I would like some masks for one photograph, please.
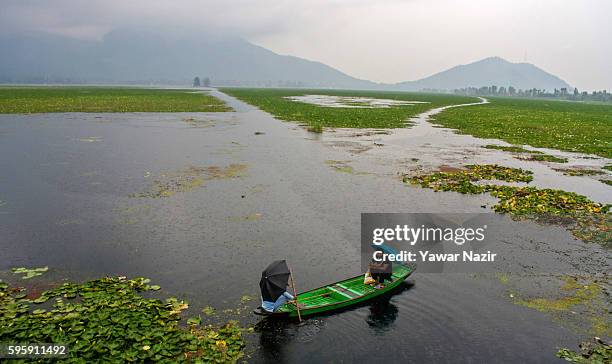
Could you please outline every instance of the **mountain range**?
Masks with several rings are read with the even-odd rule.
[[[214,85],[230,85],[272,87],[307,87],[365,89],[382,89],[416,91],[424,89],[449,90],[466,87],[496,86],[513,86],[518,89],[536,88],[550,90],[557,88],[571,88],[565,81],[529,63],[512,63],[498,57],[487,58],[467,65],[461,65],[416,81],[401,82],[394,84],[382,84],[355,78],[325,64],[293,56],[281,55],[237,37],[200,34],[179,36],[161,32],[146,32],[128,29],[119,29],[109,33],[100,40],[81,40],[41,33],[0,36],[0,83],[92,83],[187,84],[196,76],[209,77]]]

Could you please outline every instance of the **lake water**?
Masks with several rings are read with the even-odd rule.
[[[330,166],[329,161],[354,161],[360,156],[331,138],[307,132],[293,124],[275,120],[267,114],[222,95],[238,111],[231,113],[177,113],[0,115],[0,263],[0,271],[19,266],[50,266],[49,276],[82,279],[109,275],[146,276],[164,289],[160,293],[188,299],[192,315],[209,305],[221,310],[239,307],[243,310],[225,315],[255,329],[254,334],[247,334],[249,362],[349,362],[375,360],[394,362],[562,362],[553,355],[560,346],[575,347],[584,336],[568,329],[545,314],[512,303],[503,284],[493,276],[457,274],[414,274],[399,290],[376,301],[339,313],[310,319],[301,324],[263,320],[249,313],[258,303],[258,281],[262,269],[274,259],[287,259],[295,274],[298,289],[306,290],[360,273],[360,212],[483,212],[482,205],[494,202],[491,197],[441,193],[406,185],[390,172],[399,166],[380,158],[354,164],[367,174],[344,173]],[[557,269],[596,271],[609,255],[596,246],[581,246],[574,259],[585,259],[584,268],[562,254],[566,247],[578,245],[564,229],[507,221],[507,230],[518,248],[512,265],[523,273],[531,271],[518,263],[535,255]],[[155,180],[177,181],[192,167],[222,169],[233,164],[246,166],[245,172],[234,178],[204,178],[203,185],[163,198],[134,197],[155,187]],[[556,242],[542,251],[534,248],[529,238],[535,236]],[[243,305],[242,296],[254,297]]]

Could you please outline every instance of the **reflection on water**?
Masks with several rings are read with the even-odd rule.
[[[382,334],[388,331],[398,317],[399,310],[397,306],[391,302],[391,295],[386,295],[372,302],[369,307],[370,313],[367,317],[366,321],[374,334]],[[399,294],[409,289],[413,286],[413,282],[403,282],[392,294]]]

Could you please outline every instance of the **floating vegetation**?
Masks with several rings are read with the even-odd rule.
[[[612,362],[612,346],[598,337],[594,337],[592,341],[589,341],[579,344],[579,352],[578,352],[565,348],[559,350],[556,355],[560,358],[573,363],[582,364],[604,364]]]
[[[155,180],[149,190],[147,191],[132,195],[131,197],[153,198],[159,198],[170,197],[177,193],[187,192],[203,185],[205,181],[217,179],[229,179],[244,176],[248,167],[243,164],[231,164],[224,168],[216,166],[204,167],[199,167],[191,166],[185,170],[161,175],[160,178]]]
[[[237,88],[223,88],[222,91],[274,115],[277,119],[300,123],[306,123],[311,126],[358,128],[405,128],[407,119],[421,113],[434,108],[454,104],[476,102],[477,98],[454,95],[415,93],[379,91],[321,90],[289,89],[259,89]],[[354,103],[348,107],[324,107],[309,103],[292,101],[286,97],[303,97],[317,93],[327,100],[335,98],[367,98],[375,101],[380,99],[391,100],[395,103],[400,102],[409,102],[412,104],[388,107],[362,107],[366,104]]]
[[[605,184],[610,185],[612,186],[612,180],[601,180],[599,181]]]
[[[545,154],[531,154],[526,156],[522,155],[518,155],[514,156],[516,158],[521,160],[532,161],[541,161],[559,163],[567,163],[568,159]]]
[[[6,205],[7,204],[6,201],[2,200],[0,200],[0,207],[2,207]]]
[[[316,125],[309,126],[307,127],[307,131],[315,133],[323,133],[323,126],[320,124],[314,124]]]
[[[456,129],[461,133],[468,134],[481,138],[502,140],[510,144],[524,145],[597,155],[608,158],[612,158],[612,149],[609,142],[612,138],[612,104],[593,104],[577,102],[559,102],[547,100],[494,98],[489,98],[490,103],[467,108],[452,108],[445,110],[436,116],[436,122],[446,127]]]
[[[368,172],[359,172],[354,170],[353,167],[348,164],[350,161],[328,160],[324,162],[335,170],[339,172],[356,175],[366,175],[371,174]]]
[[[498,212],[511,213],[515,215],[548,214],[558,215],[587,213],[588,214],[598,214],[607,212],[610,207],[593,202],[586,197],[575,193],[551,189],[540,189],[533,187],[494,186],[491,190],[493,196],[498,197],[501,201],[493,208]]]
[[[576,237],[585,241],[596,242],[606,247],[612,243],[612,215],[609,211],[611,205],[604,205],[591,201],[587,197],[571,192],[559,190],[476,183],[485,180],[497,180],[505,182],[530,182],[532,178],[532,172],[526,170],[495,165],[466,165],[465,169],[453,170],[422,175],[404,177],[404,182],[408,182],[438,191],[453,191],[468,194],[479,194],[487,192],[500,199],[498,203],[493,206],[494,211],[502,213],[509,213],[515,219],[529,219],[544,223],[563,225],[571,231]]]
[[[204,173],[208,175],[208,179],[227,179],[246,176],[247,165],[243,164],[231,164],[224,168],[216,166],[211,166],[204,169]]]
[[[505,146],[489,144],[482,147],[486,149],[491,149],[498,150],[515,153],[522,153],[519,155],[515,155],[514,157],[521,160],[534,161],[544,161],[560,163],[566,163],[568,160],[565,158],[561,158],[550,155],[544,154],[542,152],[534,150],[529,150],[519,146]]]
[[[324,162],[337,171],[350,174],[354,174],[355,173],[354,168],[347,164],[349,163],[344,161],[331,160],[326,160],[328,161]]]
[[[605,174],[605,172],[600,170],[587,169],[569,168],[564,169],[560,168],[553,168],[553,170],[560,172],[561,172],[565,175],[572,176],[585,176],[600,175]]]
[[[560,298],[556,298],[552,299],[548,298],[520,299],[516,299],[514,303],[524,306],[535,309],[542,312],[555,311],[566,311],[575,306],[592,300],[603,292],[601,288],[597,283],[592,282],[584,284],[579,284],[578,278],[574,277],[566,276],[561,278],[564,283],[560,288],[560,292],[566,292],[567,294]]]
[[[242,339],[242,331],[234,321],[220,327],[200,326],[199,320],[189,319],[187,327],[181,327],[181,313],[189,307],[187,303],[171,297],[164,301],[144,297],[139,293],[159,288],[148,285],[149,280],[142,278],[108,277],[79,284],[65,283],[58,287],[42,293],[39,298],[32,300],[23,298],[20,290],[0,281],[0,342],[37,342],[65,344],[69,347],[67,361],[92,362],[102,357],[109,362],[236,362],[243,354],[244,343]],[[33,310],[32,304],[46,303],[45,308]]]
[[[214,308],[210,306],[207,306],[203,308],[202,311],[206,316],[211,316],[215,314],[216,312],[216,310]]]
[[[560,285],[554,297],[545,297],[523,298],[516,294],[513,303],[550,314],[555,319],[573,328],[577,331],[595,335],[604,335],[608,336],[612,334],[612,326],[607,318],[608,314],[607,304],[606,277],[603,282],[591,277],[571,276],[559,276]]]
[[[25,275],[21,278],[24,279],[30,279],[39,276],[48,271],[48,267],[46,265],[45,267],[35,268],[27,268],[21,267],[17,268],[13,268],[12,271],[15,274],[21,274]]]
[[[463,169],[452,170],[447,172],[435,172],[431,174],[404,178],[404,182],[409,182],[433,189],[435,191],[454,191],[466,194],[467,193],[476,194],[485,192],[499,186],[491,185],[482,185],[473,183],[482,180],[496,180],[508,182],[529,182],[533,179],[531,171],[497,165],[468,165]]]
[[[522,148],[524,147],[516,146],[505,146],[489,144],[482,147],[482,148],[489,149],[499,150],[508,152],[517,153],[527,153],[536,154],[540,154],[543,152],[533,150],[529,150]]]
[[[607,166],[603,166],[602,169],[610,171],[612,171],[612,165],[605,165]]]
[[[67,112],[206,112],[232,111],[223,101],[202,92],[188,92],[184,90],[172,90],[118,87],[63,87],[59,86],[51,87],[0,87],[0,113],[44,113]]]

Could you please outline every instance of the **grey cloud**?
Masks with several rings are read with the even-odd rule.
[[[500,56],[513,61],[527,60],[567,80],[581,89],[612,89],[612,74],[609,70],[609,61],[612,57],[612,43],[605,39],[612,29],[607,17],[612,13],[612,1],[604,0],[569,1],[547,0],[534,1],[520,0],[415,0],[403,1],[351,0],[331,0],[254,1],[240,0],[213,1],[193,0],[2,0],[0,7],[0,34],[39,31],[87,39],[100,38],[115,28],[137,28],[192,35],[200,32],[237,35],[277,52],[324,62],[355,76],[376,81],[393,82],[418,78],[458,64],[463,64],[489,56]]]

